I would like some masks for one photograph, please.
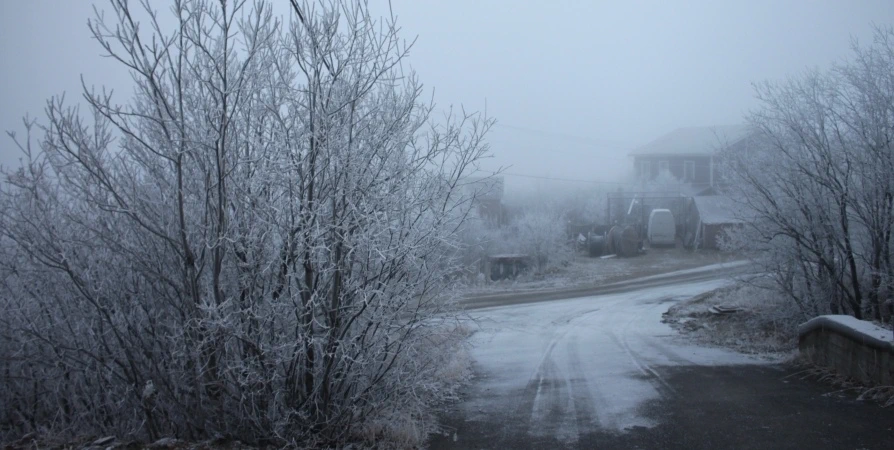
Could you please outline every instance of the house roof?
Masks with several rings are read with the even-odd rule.
[[[715,195],[713,196],[700,196],[692,197],[699,214],[702,223],[710,225],[717,224],[723,224],[742,223],[747,220],[743,215],[741,209],[729,197]]]
[[[730,125],[726,126],[690,127],[677,129],[659,138],[632,151],[630,155],[636,156],[659,155],[712,155],[720,148],[726,145],[730,145],[743,139],[748,133],[749,128],[745,125]]]

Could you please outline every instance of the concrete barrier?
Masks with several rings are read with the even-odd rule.
[[[830,368],[841,374],[871,385],[894,385],[894,337],[892,331],[850,316],[838,315],[828,315],[817,317],[799,326],[799,349],[801,354],[808,361],[819,366]]]
[[[816,317],[798,327],[798,347],[804,357],[813,364],[830,368],[843,375],[854,378],[868,384],[887,386],[894,385],[894,338],[891,331],[862,320],[848,316],[830,315]]]

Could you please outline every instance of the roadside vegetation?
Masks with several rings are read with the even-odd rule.
[[[773,289],[766,280],[738,284],[703,294],[673,306],[665,313],[663,320],[686,336],[705,344],[727,347],[745,353],[785,359],[794,357],[797,349],[797,326],[805,321],[803,316],[793,304]]]
[[[501,199],[497,212],[473,215],[460,232],[464,244],[462,259],[465,265],[464,281],[468,284],[481,285],[485,283],[482,272],[489,256],[500,254],[521,254],[530,258],[530,264],[519,278],[530,279],[547,277],[568,267],[580,252],[575,245],[577,236],[570,232],[569,223],[579,222],[589,224],[597,223],[604,213],[605,191],[598,188],[583,188],[571,189],[552,186],[546,186],[536,191],[522,192],[509,192]]]
[[[875,322],[894,324],[894,175],[894,29],[877,28],[874,41],[868,44],[854,43],[851,57],[827,70],[809,70],[786,81],[758,83],[755,87],[760,106],[746,117],[756,132],[745,151],[724,153],[732,193],[748,218],[747,225],[728,239],[726,248],[753,253],[755,262],[772,277],[775,293],[788,300],[804,319],[824,314],[844,314]]]

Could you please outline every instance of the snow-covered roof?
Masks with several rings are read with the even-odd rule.
[[[712,195],[716,195],[716,191],[713,187],[699,184],[682,183],[679,187],[679,191],[681,196],[688,197],[701,196]]]
[[[698,211],[702,224],[717,224],[740,223],[746,222],[741,213],[741,209],[728,197],[714,195],[716,196],[700,196],[692,197]]]
[[[653,155],[711,155],[724,146],[732,144],[741,140],[748,134],[749,128],[745,125],[728,125],[726,126],[691,127],[677,129],[653,141],[638,148],[630,153],[634,156]]]

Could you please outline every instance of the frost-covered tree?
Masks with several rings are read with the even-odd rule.
[[[566,221],[561,212],[551,208],[542,207],[536,208],[531,207],[525,210],[514,220],[512,228],[518,251],[530,257],[537,272],[543,272],[549,268],[568,263],[573,255],[572,242],[566,232]]]
[[[336,442],[387,433],[390,427],[426,427],[427,405],[449,393],[441,377],[461,336],[451,328],[445,282],[454,269],[458,230],[472,204],[462,196],[461,181],[488,149],[483,139],[492,121],[472,114],[431,119],[432,105],[421,102],[421,83],[403,63],[409,51],[392,19],[374,20],[363,1],[292,1],[290,17],[280,21],[266,2],[175,0],[166,16],[155,11],[156,3],[115,0],[88,25],[103,51],[130,70],[136,94],[120,105],[107,92],[84,89],[85,106],[71,107],[60,97],[48,101],[45,126],[28,125],[29,137],[14,139],[24,153],[23,167],[5,173],[0,206],[0,428],[11,435],[43,430],[66,435],[112,433],[150,439],[169,434],[191,439],[223,435],[257,443]]]
[[[813,70],[782,83],[763,83],[755,86],[761,106],[748,117],[756,132],[745,151],[725,152],[737,196],[756,220],[737,242],[762,251],[760,259],[776,278],[777,286],[799,304],[806,315],[830,312],[883,321],[892,316],[891,303],[894,278],[892,230],[894,226],[894,199],[894,30],[877,29],[872,45],[853,45],[853,58],[826,71]]]

